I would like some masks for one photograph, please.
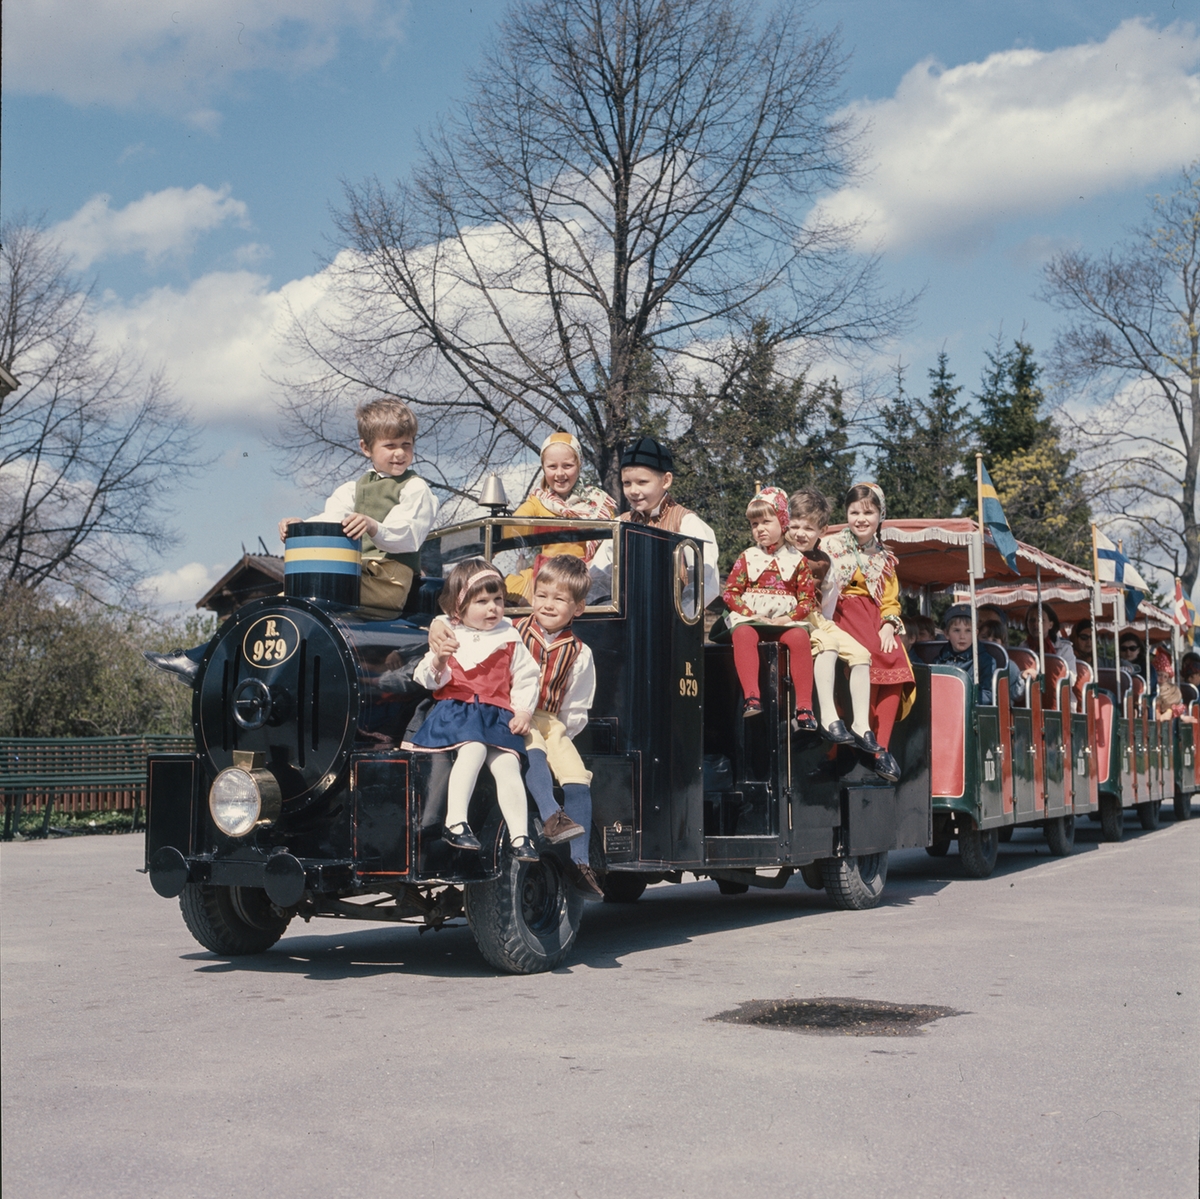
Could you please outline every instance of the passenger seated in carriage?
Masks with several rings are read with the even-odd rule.
[[[1154,652],[1152,662],[1159,681],[1158,688],[1155,694],[1155,718],[1160,721],[1168,721],[1177,718],[1187,723],[1196,723],[1195,718],[1188,713],[1188,708],[1181,690],[1174,680],[1174,669],[1171,657],[1164,648],[1160,648]]]
[[[972,648],[971,610],[968,604],[956,604],[947,609],[942,618],[942,626],[947,639],[937,656],[929,660],[931,665],[955,665],[972,675],[974,667],[974,652]],[[991,706],[995,701],[993,691],[994,657],[985,650],[980,655],[980,703]],[[1010,703],[1024,698],[1026,679],[1037,676],[1037,666],[1031,666],[1022,672],[1014,661],[1008,660],[1007,666],[1010,684]],[[981,640],[995,641],[995,638],[983,638],[981,625]]]
[[[1036,653],[1040,650],[1046,654],[1054,655],[1062,659],[1066,666],[1070,684],[1074,684],[1077,673],[1077,661],[1075,651],[1070,642],[1061,635],[1061,624],[1051,605],[1043,603],[1041,607],[1041,634],[1039,639],[1038,605],[1031,605],[1025,616],[1025,627],[1027,635],[1025,647]]]

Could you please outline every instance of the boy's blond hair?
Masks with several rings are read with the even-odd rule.
[[[795,491],[788,499],[789,516],[793,519],[809,518],[821,528],[827,528],[832,511],[832,507],[826,496],[817,489],[810,487]]]
[[[543,562],[533,581],[535,591],[538,582],[542,579],[565,586],[576,604],[586,601],[590,588],[591,582],[587,566],[581,558],[573,555],[561,554],[552,557]]]
[[[358,407],[356,415],[359,438],[369,448],[382,438],[417,437],[417,421],[411,409],[402,401],[388,397],[365,402]]]

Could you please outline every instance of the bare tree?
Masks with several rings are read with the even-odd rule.
[[[1094,257],[1078,251],[1059,254],[1047,266],[1042,297],[1072,319],[1057,337],[1053,360],[1065,384],[1081,384],[1090,404],[1064,411],[1084,452],[1080,462],[1090,471],[1093,502],[1132,526],[1133,539],[1151,563],[1181,576],[1189,590],[1200,572],[1200,522],[1197,517],[1197,475],[1200,462],[1200,163],[1199,159],[1182,171],[1182,185],[1167,197],[1154,197],[1151,217],[1125,246]]]
[[[90,295],[71,274],[69,261],[38,224],[9,224],[0,229],[0,363],[20,384],[0,398],[0,588],[61,584],[93,590],[127,586],[138,576],[135,547],[162,539],[173,482],[189,472],[194,456],[186,425],[160,374],[146,374],[137,363],[99,347],[93,325]]]
[[[294,325],[299,374],[288,382],[286,405],[298,466],[321,468],[346,447],[346,401],[375,388],[408,399],[422,419],[423,458],[440,460],[443,484],[455,491],[472,482],[484,462],[509,462],[537,445],[546,430],[564,424],[577,431],[592,469],[611,491],[617,486],[620,445],[648,418],[672,427],[699,381],[716,406],[747,369],[756,321],[768,329],[768,349],[798,347],[807,356],[871,344],[903,323],[907,302],[880,298],[873,258],[853,253],[854,228],[825,217],[815,201],[855,173],[855,128],[837,113],[843,64],[836,35],[814,32],[792,2],[761,15],[754,0],[517,0],[471,81],[468,95],[424,142],[422,163],[410,180],[387,189],[376,180],[348,189],[338,223],[345,247],[329,266],[332,313]]]

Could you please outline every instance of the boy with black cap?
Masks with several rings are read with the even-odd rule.
[[[932,664],[953,665],[963,670],[969,675],[973,674],[974,655],[972,647],[972,626],[970,605],[956,604],[946,610],[941,623],[948,639],[937,656],[932,660]],[[1037,667],[1032,667],[1023,672],[1010,660],[1008,666],[1010,682],[1010,701],[1023,699],[1026,678],[1037,675]],[[992,657],[982,650],[980,656],[981,665],[980,678],[981,686],[980,703],[991,706],[994,702],[992,692]]]
[[[620,459],[622,488],[630,510],[620,516],[620,520],[665,529],[691,538],[702,545],[704,595],[706,604],[714,601],[722,592],[718,570],[718,548],[714,532],[697,514],[677,503],[668,493],[673,480],[673,459],[669,449],[650,437],[639,437],[627,445]],[[594,577],[611,573],[611,542],[604,542],[592,560],[590,568]]]

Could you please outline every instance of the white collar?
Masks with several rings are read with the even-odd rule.
[[[784,540],[772,551],[765,551],[756,545],[748,548],[744,555],[749,579],[753,583],[768,569],[773,567],[784,581],[791,581],[803,561],[803,554]]]
[[[515,627],[508,619],[502,618],[491,630],[478,630],[470,628],[458,622],[451,622],[452,631],[459,642],[459,648],[454,652],[453,657],[463,669],[471,669],[481,663],[508,643],[520,639]]]

